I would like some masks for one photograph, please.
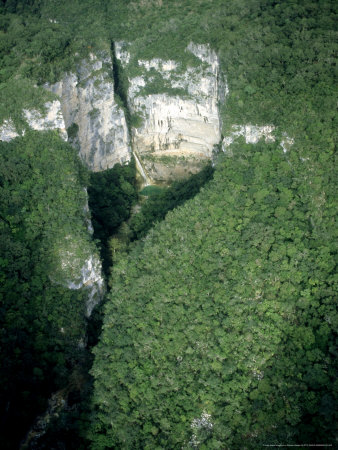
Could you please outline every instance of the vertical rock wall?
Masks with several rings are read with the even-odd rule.
[[[211,158],[214,145],[219,144],[221,137],[220,130],[219,105],[221,94],[219,78],[219,62],[216,54],[206,45],[196,45],[191,43],[186,50],[196,56],[198,63],[195,67],[189,67],[183,70],[179,61],[155,59],[149,61],[143,60],[137,60],[138,75],[129,77],[128,102],[130,111],[133,116],[137,117],[140,124],[132,127],[132,137],[133,149],[137,154],[148,175],[152,180],[165,182],[171,179],[186,177],[190,173],[198,172],[205,162]],[[116,43],[115,48],[116,55],[127,74],[131,71],[129,67],[131,57],[124,43]],[[160,89],[164,88],[166,92],[156,93],[156,78]]]
[[[59,96],[61,103],[63,116],[68,133],[70,143],[78,148],[80,157],[91,170],[98,171],[111,168],[117,163],[123,163],[129,161],[131,157],[131,150],[128,129],[125,114],[122,107],[117,103],[114,92],[114,82],[111,74],[112,68],[112,62],[110,56],[105,54],[100,59],[92,54],[88,60],[83,60],[75,73],[66,74],[62,80],[52,85],[46,85],[46,88]]]

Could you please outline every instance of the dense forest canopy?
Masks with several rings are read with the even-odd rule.
[[[234,124],[276,125],[276,143],[248,145],[241,138],[215,160],[214,171],[197,183],[177,185],[151,196],[131,219],[130,212],[137,199],[134,166],[113,168],[110,172],[88,176],[72,148],[53,133],[29,132],[9,143],[0,143],[1,307],[0,311],[2,448],[16,447],[36,415],[45,409],[49,393],[63,386],[83,356],[77,344],[84,335],[85,290],[68,290],[48,274],[54,271],[57,245],[71,232],[83,237],[85,188],[88,184],[96,239],[100,239],[106,260],[114,263],[109,283],[111,288],[104,310],[104,324],[91,373],[95,382],[90,405],[69,427],[61,420],[54,429],[67,428],[67,448],[201,448],[257,448],[269,444],[334,444],[336,436],[337,351],[336,268],[337,217],[335,159],[337,121],[336,104],[337,1],[329,0],[138,0],[61,0],[6,0],[0,4],[0,122],[10,118],[19,132],[28,128],[22,109],[43,109],[45,102],[55,97],[42,87],[47,82],[55,82],[91,53],[110,49],[114,41],[128,41],[134,60],[155,58],[174,59],[186,66],[195,64],[185,51],[189,42],[208,44],[219,55],[221,71],[230,91],[221,107],[222,135],[226,136]],[[284,153],[280,146],[284,132],[293,139],[293,145]],[[52,448],[58,433],[52,431],[40,448]],[[123,79],[120,88],[127,89],[128,80]]]
[[[334,257],[330,241],[334,225],[332,213],[333,190],[328,188],[333,173],[325,174],[327,200],[318,217],[318,206],[309,201],[311,190],[307,178],[307,169],[295,154],[286,156],[274,145],[248,146],[242,145],[237,148],[233,157],[223,157],[217,167],[214,180],[195,198],[167,215],[165,222],[156,227],[113,271],[110,299],[106,306],[103,330],[92,373],[96,379],[94,396],[97,412],[91,430],[94,448],[188,448],[198,442],[205,448],[256,448],[264,444],[325,442],[332,441],[335,409],[332,394],[335,377],[335,347],[334,332],[337,316],[334,304]],[[191,424],[207,414],[212,425],[194,428]]]

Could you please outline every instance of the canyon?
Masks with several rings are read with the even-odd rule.
[[[271,125],[232,125],[226,136],[222,136],[222,125],[220,117],[220,108],[224,103],[229,92],[225,77],[221,75],[219,57],[208,45],[190,43],[185,51],[194,62],[193,66],[179,61],[156,58],[148,60],[140,59],[131,51],[129,42],[112,42],[110,50],[103,50],[82,60],[73,72],[65,73],[61,80],[53,84],[46,83],[43,87],[55,96],[54,100],[45,102],[43,110],[22,109],[22,118],[26,125],[21,134],[30,129],[41,131],[55,130],[78,151],[79,157],[91,171],[100,171],[111,168],[117,163],[126,164],[134,156],[137,170],[144,186],[152,184],[169,184],[173,181],[186,178],[190,175],[199,172],[204,165],[213,159],[214,152],[220,149],[227,154],[235,140],[243,136],[246,143],[256,143],[263,139],[266,143],[275,141],[275,127]],[[90,223],[86,191],[84,203],[84,225],[86,232],[83,239],[69,235],[56,245],[58,255],[60,278],[67,287],[74,289],[85,287],[89,290],[87,308],[88,317],[104,292],[99,256],[88,244],[93,229]],[[8,117],[0,128],[0,139],[7,142],[20,135],[12,120]],[[294,141],[285,135],[280,143],[285,153]]]

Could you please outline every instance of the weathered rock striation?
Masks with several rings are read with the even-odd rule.
[[[129,161],[131,157],[131,150],[128,129],[125,114],[122,107],[116,101],[114,90],[114,81],[110,74],[112,70],[112,62],[109,54],[102,54],[100,58],[91,54],[88,60],[83,60],[77,69],[76,73],[67,73],[62,80],[52,85],[44,86],[60,97],[63,116],[68,133],[70,143],[78,148],[80,157],[91,170],[98,171],[111,168],[117,163],[123,163]]]
[[[211,158],[214,146],[220,142],[221,136],[220,129],[219,104],[226,89],[221,87],[219,76],[219,63],[217,55],[206,45],[197,45],[190,43],[186,50],[196,56],[197,65],[183,69],[180,62],[171,60],[167,61],[155,59],[149,61],[137,60],[138,75],[129,77],[128,102],[131,115],[137,117],[141,124],[131,128],[133,150],[138,156],[145,170],[152,180],[159,182],[177,178],[185,177],[189,174],[199,171],[202,165]],[[131,57],[124,43],[116,43],[115,48],[116,55],[128,76]],[[158,90],[165,92],[156,92],[156,79]]]

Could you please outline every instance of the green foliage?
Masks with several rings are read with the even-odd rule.
[[[141,115],[134,113],[130,115],[130,126],[135,128],[139,128],[141,127],[143,123],[143,119]]]
[[[77,138],[79,128],[78,124],[74,123],[68,127],[67,130],[68,139],[73,140]]]
[[[101,240],[101,252],[104,270],[107,272],[111,264],[108,240],[112,235],[116,234],[121,224],[129,218],[132,205],[136,202],[137,198],[136,181],[136,169],[135,162],[133,159],[129,164],[124,166],[117,164],[111,169],[100,172],[91,173],[88,191],[89,199],[89,205],[92,216],[92,222],[94,230],[94,238]]]
[[[54,83],[67,71],[73,70],[78,63],[91,52],[98,52],[104,49],[109,50],[109,45],[101,41],[107,37],[105,27],[98,25],[104,23],[104,5],[100,2],[90,2],[84,7],[81,1],[74,1],[64,9],[62,2],[46,1],[18,2],[14,0],[0,6],[0,22],[1,26],[0,41],[0,123],[6,118],[10,117],[16,122],[22,117],[22,108],[33,109],[41,107],[46,100],[55,97],[43,89],[36,86],[48,82]]]
[[[233,123],[272,123],[296,139],[292,149],[285,156],[275,147],[233,145],[233,157],[218,163],[214,180],[184,206],[168,214],[164,222],[156,226],[140,244],[134,244],[130,257],[125,256],[130,230],[119,224],[129,215],[132,189],[117,192],[117,201],[126,207],[111,215],[102,211],[114,235],[109,244],[117,262],[112,279],[113,288],[93,371],[96,380],[94,416],[89,434],[94,448],[178,448],[196,446],[203,448],[261,448],[264,444],[333,442],[335,405],[333,381],[337,319],[335,304],[334,248],[336,209],[333,172],[336,127],[335,42],[336,3],[332,0],[310,1],[180,0],[162,1],[88,0],[27,2],[11,0],[0,6],[0,70],[1,120],[11,117],[18,128],[23,128],[22,108],[41,108],[49,95],[34,85],[55,81],[89,53],[109,49],[111,41],[130,40],[131,61],[125,73],[118,71],[117,96],[128,114],[125,99],[127,77],[137,71],[137,60],[158,58],[179,60],[181,71],[196,64],[196,58],[184,50],[190,41],[209,44],[219,53],[221,72],[229,84],[229,95],[220,112],[225,133]],[[82,191],[71,185],[73,169],[67,172],[65,144],[31,144],[32,135],[4,147],[2,176],[7,180],[1,191],[1,265],[6,301],[0,312],[2,349],[1,384],[9,389],[1,398],[9,408],[10,423],[28,425],[27,407],[34,404],[32,415],[42,407],[51,384],[44,384],[54,366],[58,380],[63,379],[72,359],[58,330],[66,316],[77,316],[81,293],[70,292],[51,284],[46,272],[55,262],[51,251],[68,230],[76,229],[81,205],[69,192],[81,199]],[[177,206],[177,199],[165,198],[165,192],[144,204],[133,232],[140,235],[168,212],[163,203]],[[213,428],[190,426],[205,414],[210,414]],[[156,76],[149,92],[161,92],[165,87]],[[72,338],[78,333],[79,325],[74,326]]]
[[[313,180],[322,168],[315,163],[305,164],[294,152],[286,156],[275,144],[237,147],[233,158],[225,157],[217,166],[213,180],[194,198],[167,215],[166,220],[157,225],[145,239],[114,267],[110,300],[106,305],[103,330],[92,371],[95,381],[94,402],[95,412],[90,433],[94,448],[189,448],[197,440],[207,448],[259,448],[264,444],[333,442],[335,415],[333,388],[335,369],[334,347],[337,316],[334,305],[334,252],[331,241],[334,231],[332,201],[333,169],[322,174],[320,191],[326,194],[320,206],[312,201],[314,193],[308,174],[310,169]],[[204,414],[210,414],[212,428],[191,426]]]
[[[46,400],[52,391],[64,385],[73,367],[82,356],[82,351],[78,349],[79,340],[83,338],[85,326],[84,312],[87,293],[85,289],[74,291],[63,287],[71,273],[58,272],[57,243],[64,242],[70,234],[84,245],[87,240],[83,207],[85,200],[83,187],[86,183],[86,174],[73,149],[61,140],[56,133],[42,133],[32,132],[9,143],[0,143],[0,280],[0,344],[1,348],[0,371],[1,437],[1,448],[7,449],[16,447],[36,415],[46,407]]]
[[[129,224],[133,239],[138,239],[145,236],[151,227],[157,222],[163,220],[168,212],[177,207],[196,195],[204,184],[208,182],[212,178],[214,171],[210,164],[197,174],[193,175],[187,180],[174,182],[169,188],[164,188],[155,190],[156,186],[148,186],[141,191],[141,195],[149,195],[148,199],[142,206],[140,211],[132,217]]]

